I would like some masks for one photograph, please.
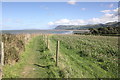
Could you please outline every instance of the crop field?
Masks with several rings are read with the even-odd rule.
[[[118,37],[110,36],[104,36],[84,35],[47,35],[46,34],[47,38],[42,35],[41,35],[31,39],[28,44],[25,45],[25,50],[20,54],[19,55],[19,61],[17,62],[13,65],[5,64],[4,68],[3,69],[3,78],[118,78]],[[59,47],[58,62],[58,66],[56,66],[56,44],[58,40],[60,42]],[[46,43],[47,39],[49,41]]]

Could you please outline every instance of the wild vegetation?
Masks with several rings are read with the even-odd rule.
[[[119,34],[119,27],[101,27],[99,28],[91,28],[89,29],[91,33],[91,34],[100,35],[107,35],[114,34],[112,35]]]
[[[4,67],[4,78],[117,78],[118,76],[118,37],[104,36],[83,35],[50,35],[48,36],[49,40],[49,47],[48,49],[45,40],[46,42],[46,40],[43,35],[39,36],[38,36],[31,39],[28,44],[25,45],[25,51],[20,54],[19,57],[20,60],[15,64],[14,65],[10,65],[6,64]],[[56,41],[60,40],[60,44],[59,57],[58,66],[55,66],[56,58],[55,60],[56,48]]]
[[[83,78],[90,77],[110,77],[117,77],[118,71],[118,39],[117,37],[99,36],[82,35],[78,36],[73,36],[64,35],[60,36],[53,36],[54,41],[60,40],[61,42],[60,46],[61,64],[64,64],[65,68],[64,70],[69,74],[69,77],[79,77]]]
[[[8,64],[15,64],[13,63],[18,62],[19,58],[19,54],[24,50],[25,43],[24,42],[24,36],[23,35],[19,35],[19,39],[18,36],[11,34],[3,34],[2,36],[2,40],[4,44],[4,49],[5,59],[4,57],[5,61],[4,59],[5,62],[3,63]]]

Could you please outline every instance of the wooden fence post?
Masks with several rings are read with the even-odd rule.
[[[56,50],[56,66],[58,66],[58,60],[59,48],[59,41],[57,41]]]
[[[47,35],[47,47],[49,50],[49,37]]]
[[[43,40],[45,43],[45,34],[43,34]]]
[[[43,42],[44,40],[44,34],[42,34]]]
[[[46,41],[47,36],[45,34],[44,40],[45,38],[45,43],[47,46],[47,39]]]
[[[4,65],[4,44],[5,43],[1,42],[1,49],[0,56],[1,54],[0,61],[1,62],[0,69],[0,80],[2,79],[3,72],[2,68]]]
[[[5,43],[1,42],[1,64],[3,67],[4,63],[4,44]]]

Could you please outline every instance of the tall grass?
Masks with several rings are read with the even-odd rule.
[[[69,77],[79,77],[83,78],[87,77],[87,78],[91,77],[95,78],[94,77],[100,78],[98,77],[106,78],[117,77],[118,75],[118,39],[117,37],[99,36],[81,35],[77,36],[67,35],[57,35],[52,37],[54,43],[55,42],[58,40],[60,40],[60,52],[62,56],[59,58],[64,60],[59,63],[64,63],[64,67],[65,65],[66,67],[67,74],[69,74]],[[65,58],[62,58],[63,57]]]

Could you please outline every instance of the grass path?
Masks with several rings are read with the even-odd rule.
[[[54,77],[59,78],[60,76],[58,67],[55,66],[55,62],[53,58],[51,57],[53,56],[52,53],[49,52],[45,46],[46,46],[42,39],[42,36],[39,36],[31,40],[27,46],[26,47],[25,53],[24,51],[20,56],[20,61],[14,65],[5,65],[4,70],[4,78],[56,78]]]
[[[24,67],[24,68],[21,74],[21,77],[28,78],[44,78],[48,77],[48,74],[46,74],[48,70],[46,66],[48,66],[44,63],[44,59],[40,59],[45,56],[46,56],[45,53],[47,52],[42,52],[43,50],[42,51],[43,48],[41,50],[41,45],[43,47],[43,43],[41,39],[42,38],[36,37],[29,45],[28,49],[26,50],[29,54],[29,58],[26,59],[28,59],[26,63],[27,63]],[[44,66],[46,67],[43,67]]]

